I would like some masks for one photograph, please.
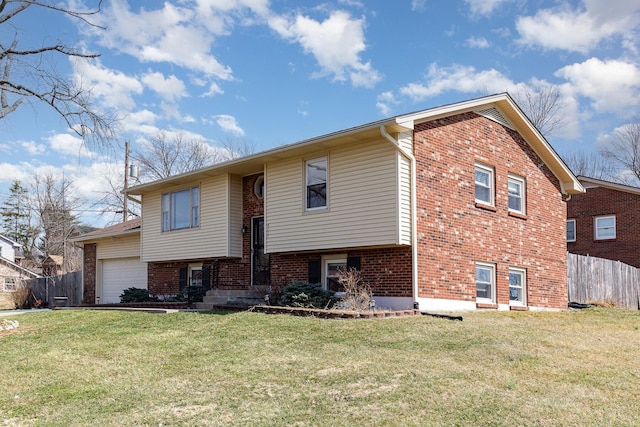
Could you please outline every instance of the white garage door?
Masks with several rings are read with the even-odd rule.
[[[100,302],[105,304],[112,303],[119,303],[123,290],[131,287],[147,289],[147,263],[141,263],[139,257],[112,259],[102,261],[102,297]]]

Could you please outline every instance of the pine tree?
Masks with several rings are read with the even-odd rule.
[[[31,225],[31,219],[27,189],[21,186],[19,180],[15,180],[9,190],[11,192],[0,208],[0,214],[2,218],[3,235],[22,245],[25,257],[29,260],[32,256],[32,251],[35,244],[35,236],[37,232]]]

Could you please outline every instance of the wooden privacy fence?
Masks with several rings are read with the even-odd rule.
[[[612,303],[619,307],[631,309],[640,309],[640,269],[628,265],[621,262],[594,257],[577,255],[568,253],[567,258],[568,284],[568,297],[570,302],[587,303]]]
[[[30,284],[33,293],[36,298],[45,301],[52,305],[55,297],[68,297],[67,305],[80,305],[82,298],[82,271],[77,271],[62,275],[35,279],[31,279]]]

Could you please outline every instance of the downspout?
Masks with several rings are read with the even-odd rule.
[[[412,284],[413,302],[416,303],[418,298],[418,254],[417,221],[417,185],[416,162],[414,155],[400,146],[399,142],[390,135],[386,130],[384,125],[380,125],[380,132],[383,137],[394,145],[398,152],[411,162],[411,207],[412,247]]]

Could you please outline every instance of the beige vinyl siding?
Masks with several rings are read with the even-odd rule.
[[[412,240],[412,236],[411,232],[412,226],[411,195],[411,161],[398,152],[399,172],[398,187],[399,197],[399,235],[400,243],[403,244],[410,245]]]
[[[142,210],[143,220],[142,235],[142,258],[144,262],[151,262],[219,257],[236,257],[242,254],[235,248],[231,248],[229,243],[234,233],[241,234],[241,227],[236,229],[230,227],[232,211],[238,210],[237,215],[241,217],[238,207],[242,203],[236,201],[242,197],[241,191],[231,191],[235,187],[230,184],[235,180],[228,175],[223,175],[209,178],[180,187],[144,194]],[[176,191],[200,185],[200,226],[194,228],[161,232],[161,194],[170,191]]]
[[[372,246],[401,244],[399,229],[399,188],[398,184],[399,166],[397,151],[388,141],[376,140],[333,149],[329,152],[319,152],[307,157],[274,162],[267,165],[267,188],[268,198],[266,202],[267,240],[267,252],[278,252]],[[327,154],[328,162],[328,207],[326,211],[305,212],[304,205],[305,186],[304,181],[304,163],[306,159],[317,158]]]
[[[406,132],[401,132],[398,136],[398,141],[399,145],[402,149],[408,153],[412,153],[413,155],[413,131],[410,131]]]
[[[103,239],[97,241],[96,250],[96,259],[122,258],[135,257],[140,257],[140,233],[134,233],[129,235],[110,237]]]

